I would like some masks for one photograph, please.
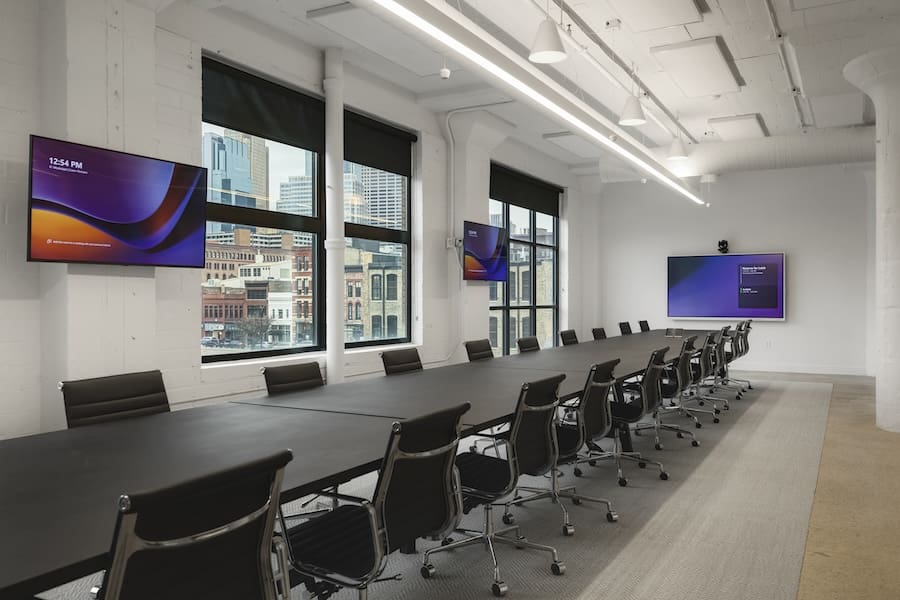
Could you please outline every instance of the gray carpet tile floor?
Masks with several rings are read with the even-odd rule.
[[[700,448],[670,433],[663,433],[664,450],[654,451],[652,435],[635,436],[635,449],[663,462],[671,478],[661,482],[657,470],[626,463],[627,487],[617,486],[614,465],[603,461],[596,467],[584,466],[584,477],[574,478],[571,467],[564,468],[564,483],[576,483],[580,493],[611,499],[620,522],[607,523],[605,506],[589,503],[577,506],[565,501],[576,530],[574,537],[563,537],[560,508],[545,500],[515,509],[518,524],[529,540],[556,546],[567,568],[563,576],[551,575],[549,554],[500,546],[498,552],[502,577],[509,586],[509,597],[522,599],[711,600],[795,600],[831,393],[831,384],[782,381],[759,382],[727,411],[718,425],[703,417],[703,429],[695,429],[688,419],[670,415],[667,420],[684,426],[698,436]],[[478,546],[434,555],[435,576],[427,581],[420,576],[421,555],[391,554],[384,575],[403,574],[403,580],[373,584],[370,599],[462,599],[491,597],[492,571],[488,554]],[[85,599],[98,574],[42,594],[44,598],[56,600]],[[341,492],[365,496],[371,493],[375,478],[368,476],[342,486]],[[464,519],[463,526],[480,528],[482,513],[475,510]],[[543,486],[548,482],[544,478],[523,478],[523,484]],[[355,591],[345,589],[333,597],[342,600],[356,597]],[[419,541],[420,551],[436,543]],[[293,598],[307,597],[298,588]],[[498,509],[494,521],[501,527]]]

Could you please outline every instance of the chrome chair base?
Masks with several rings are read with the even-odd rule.
[[[575,531],[574,525],[570,522],[568,512],[565,507],[560,501],[561,498],[567,498],[572,500],[573,504],[580,505],[584,501],[605,504],[607,508],[607,522],[618,522],[618,514],[613,510],[611,502],[607,499],[588,496],[578,494],[575,486],[559,487],[559,472],[554,469],[551,474],[552,482],[552,489],[523,486],[516,488],[514,499],[506,503],[502,521],[509,526],[516,521],[510,510],[510,506],[520,506],[526,503],[547,498],[559,506],[563,514],[563,535],[568,536],[574,535]],[[519,495],[521,491],[532,492],[529,496],[523,497]]]
[[[692,446],[696,447],[700,445],[693,433],[677,425],[662,422],[659,412],[657,413],[653,422],[647,423],[639,423],[635,424],[632,430],[636,435],[640,436],[642,431],[654,430],[654,447],[657,451],[663,449],[660,438],[660,431],[669,431],[675,433],[678,438],[690,437]],[[697,428],[703,426],[695,416],[689,415],[693,418]],[[683,412],[676,409],[670,412]]]
[[[430,561],[430,557],[434,554],[477,544],[484,544],[490,554],[493,566],[493,578],[492,591],[495,596],[504,596],[508,590],[508,586],[502,579],[495,551],[495,543],[510,545],[520,549],[526,548],[548,552],[552,557],[551,572],[555,575],[562,575],[565,571],[565,564],[559,560],[557,551],[554,547],[530,542],[520,534],[519,526],[515,525],[495,530],[493,523],[493,508],[491,504],[484,504],[484,526],[482,531],[459,528],[455,531],[465,534],[467,538],[436,547],[425,551],[420,572],[423,578],[429,579],[436,573],[436,568]],[[505,537],[505,535],[514,532],[515,537]]]
[[[627,479],[622,468],[622,460],[636,462],[639,468],[644,468],[648,465],[655,465],[659,470],[659,479],[668,480],[668,475],[661,462],[645,458],[641,453],[622,450],[618,430],[613,437],[615,445],[613,451],[606,451],[592,442],[588,443],[589,452],[583,458],[579,458],[575,463],[575,476],[580,476],[578,465],[586,463],[595,467],[598,460],[614,460],[617,470],[618,484],[623,487],[627,486]]]

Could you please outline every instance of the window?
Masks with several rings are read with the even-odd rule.
[[[345,270],[358,273],[357,296],[360,300],[362,331],[348,346],[357,346],[371,343],[404,342],[410,339],[409,263],[410,233],[410,180],[412,172],[412,143],[416,138],[407,133],[348,111],[345,118],[344,207],[345,233],[347,244],[345,251]]]
[[[208,58],[203,58],[201,155],[208,172],[206,277],[201,283],[203,304],[201,338],[217,337],[224,343],[200,347],[203,362],[321,349],[325,347],[318,325],[325,318],[324,302],[319,302],[319,294],[324,291],[324,253],[322,249],[325,228],[323,164],[325,132],[324,102]],[[409,340],[410,306],[409,298],[410,192],[414,135],[349,111],[345,111],[344,185],[345,195],[346,283],[348,306],[345,341],[356,346],[378,340],[401,343]],[[207,304],[213,301],[234,308],[222,311],[224,322],[207,316]],[[391,303],[387,303],[386,277],[392,278]],[[393,328],[386,327],[387,316],[393,316]]]
[[[398,332],[397,328],[398,324],[398,319],[396,315],[387,315],[387,337],[389,338],[396,337]]]
[[[379,315],[374,315],[371,320],[372,322],[372,335],[374,339],[379,339],[383,336],[382,331],[382,317]]]
[[[382,300],[382,279],[381,275],[377,275],[372,275],[371,282],[371,296],[372,300]]]
[[[388,274],[386,277],[387,286],[386,284],[386,300],[391,301],[397,301],[397,274]]]
[[[558,320],[558,241],[557,228],[559,195],[562,189],[492,163],[490,185],[489,216],[491,225],[507,228],[509,235],[509,269],[507,285],[500,283],[492,284],[489,294],[489,338],[496,354],[517,353],[517,339],[535,335],[543,348],[557,345]],[[501,328],[505,324],[507,328],[505,337]]]

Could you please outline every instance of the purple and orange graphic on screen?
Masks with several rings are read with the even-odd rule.
[[[463,242],[464,256],[464,280],[507,281],[507,237],[506,230],[501,228],[465,221]]]
[[[32,136],[29,260],[42,261],[190,267],[204,267],[206,185],[206,169],[199,167],[186,165],[57,140]]]
[[[785,319],[784,292],[784,255],[779,253],[759,254],[734,254],[699,256],[673,256],[668,258],[668,316],[674,318],[736,318]]]

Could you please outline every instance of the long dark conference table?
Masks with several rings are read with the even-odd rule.
[[[292,448],[295,457],[286,469],[281,499],[284,503],[377,469],[384,452],[391,424],[469,400],[473,408],[464,417],[466,434],[507,420],[513,414],[521,383],[566,372],[560,395],[572,395],[582,390],[590,365],[620,357],[617,377],[624,378],[642,372],[652,349],[670,345],[670,357],[679,350],[682,338],[666,338],[661,330],[472,363],[461,364],[387,377],[375,377],[272,398],[267,396],[92,426],[0,441],[0,598],[23,598],[105,568],[113,531],[116,504],[119,494],[166,486],[285,448]]]

